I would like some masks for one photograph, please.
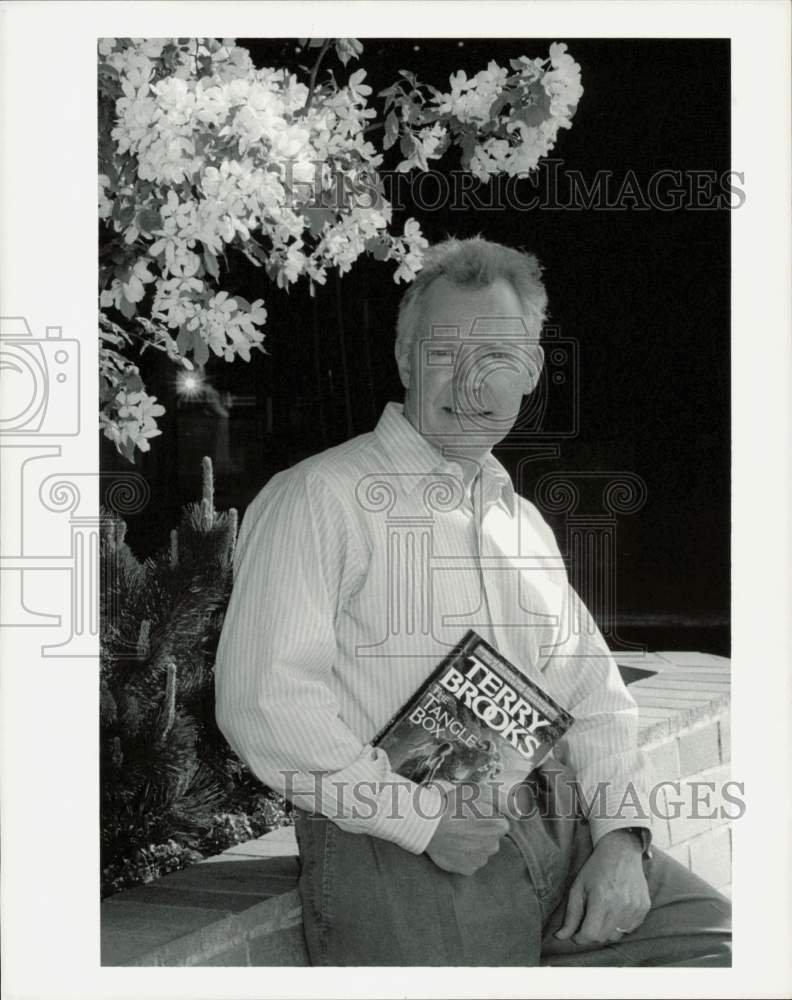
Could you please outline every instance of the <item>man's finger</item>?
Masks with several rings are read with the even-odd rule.
[[[585,907],[584,893],[580,884],[576,881],[573,885],[568,896],[563,924],[555,933],[555,937],[560,940],[565,940],[571,937],[577,930],[583,918]]]
[[[499,837],[491,841],[488,845],[486,851],[488,858],[499,852],[500,848],[500,844],[501,838]]]
[[[598,901],[595,896],[589,896],[585,917],[574,937],[575,942],[583,944],[594,942],[605,942],[615,929],[616,921],[605,908],[602,901]]]

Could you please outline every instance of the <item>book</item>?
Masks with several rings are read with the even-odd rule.
[[[494,779],[506,767],[525,766],[526,775],[541,762],[574,722],[574,717],[474,631],[470,630],[442,661],[418,690],[376,735],[372,743],[386,751],[393,771],[421,785],[440,779],[455,783],[470,782],[477,783]]]

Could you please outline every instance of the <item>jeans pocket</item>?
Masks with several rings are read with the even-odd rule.
[[[542,911],[543,918],[546,919],[558,903],[566,881],[567,871],[564,853],[546,829],[540,816],[536,815],[510,821],[510,829],[506,835],[515,845],[522,856]]]

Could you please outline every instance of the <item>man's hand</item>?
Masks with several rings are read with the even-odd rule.
[[[501,837],[509,830],[508,820],[498,815],[491,789],[484,785],[478,787],[473,798],[470,786],[451,786],[445,791],[446,807],[434,834],[425,851],[439,868],[464,875],[470,875],[483,866],[499,849]]]
[[[642,847],[635,835],[623,830],[614,830],[602,837],[595,849],[575,878],[568,897],[563,925],[554,935],[562,940],[572,939],[577,944],[616,942],[642,924],[651,906],[651,902],[642,864]]]

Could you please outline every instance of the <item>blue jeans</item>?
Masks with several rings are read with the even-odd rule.
[[[534,809],[513,820],[497,854],[470,877],[443,871],[425,854],[418,856],[382,839],[344,832],[327,818],[298,813],[295,821],[302,865],[299,884],[307,949],[312,965],[349,966],[729,966],[731,962],[730,905],[725,897],[658,849],[643,862],[653,906],[642,926],[615,944],[583,946],[553,937],[563,920],[566,896],[574,876],[593,850],[587,822],[559,807],[557,819]]]

